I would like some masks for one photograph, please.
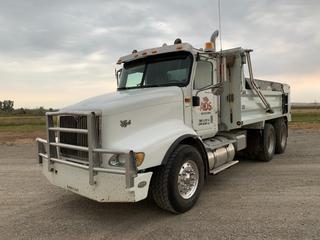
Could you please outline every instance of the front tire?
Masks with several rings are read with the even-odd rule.
[[[162,209],[176,213],[182,213],[188,211],[193,207],[200,195],[204,181],[204,165],[200,154],[195,147],[188,145],[179,145],[172,153],[169,158],[167,164],[160,167],[155,171],[152,181],[151,189],[153,197],[157,205]]]

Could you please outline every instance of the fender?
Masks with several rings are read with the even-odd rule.
[[[186,134],[177,138],[170,147],[166,153],[161,163],[161,165],[165,165],[167,162],[169,158],[172,153],[176,148],[179,144],[187,144],[192,145],[197,148],[202,157],[203,162],[204,162],[206,176],[208,174],[209,170],[207,154],[204,146],[201,140],[197,135],[191,134]]]

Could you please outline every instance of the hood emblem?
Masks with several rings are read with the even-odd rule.
[[[131,124],[131,120],[120,120],[120,126],[124,128]]]

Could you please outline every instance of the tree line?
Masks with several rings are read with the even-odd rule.
[[[45,115],[46,112],[51,111],[57,111],[57,109],[51,109],[53,108],[46,109],[43,107],[36,108],[32,109],[24,108],[20,108],[14,109],[14,101],[10,100],[2,100],[4,101],[0,101],[0,116],[15,115],[25,115],[38,116]]]
[[[0,101],[0,111],[9,112],[13,111],[14,110],[13,105],[14,107],[14,101],[8,100],[3,100],[5,101]]]

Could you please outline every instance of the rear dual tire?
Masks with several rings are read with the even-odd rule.
[[[271,161],[274,155],[275,154],[279,154],[284,153],[287,145],[288,130],[286,122],[283,118],[278,118],[273,124],[269,123],[265,123],[265,126],[263,130],[248,130],[248,145],[247,149],[243,153],[246,158],[255,159],[266,162]]]
[[[274,155],[276,146],[276,133],[274,128],[272,124],[268,123],[266,123],[261,137],[260,138],[260,142],[257,156],[258,160],[266,162],[271,161]]]
[[[280,154],[284,153],[287,145],[288,131],[287,123],[285,122],[283,118],[280,118],[282,119],[278,119],[274,124],[274,128],[276,133],[276,143],[275,152],[276,154]]]

